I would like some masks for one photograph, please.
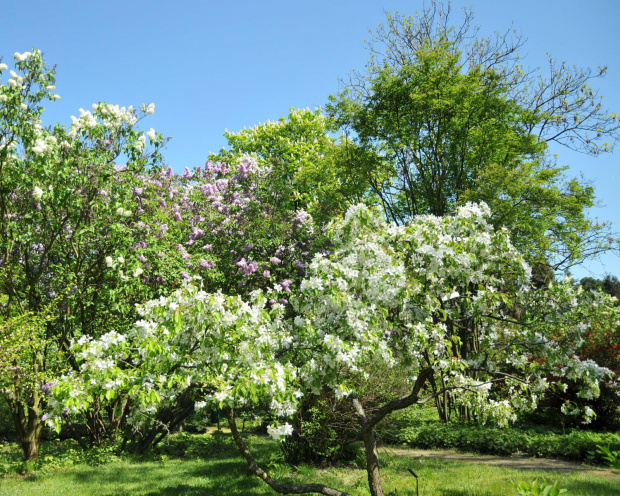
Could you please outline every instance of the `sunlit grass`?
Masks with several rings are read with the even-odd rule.
[[[71,466],[56,455],[57,468],[51,469],[43,467],[26,476],[11,475],[0,480],[0,495],[91,496],[174,496],[210,494],[240,496],[276,494],[261,481],[248,473],[245,462],[236,452],[227,438],[213,440],[212,436],[185,436],[172,440],[158,453],[148,457],[119,459],[94,467],[81,463]],[[560,473],[491,466],[478,462],[401,456],[387,452],[382,454],[384,489],[388,492],[396,490],[399,496],[415,495],[415,480],[408,469],[412,469],[419,477],[420,496],[490,496],[516,494],[511,482],[532,480],[537,477],[559,482],[561,487],[569,489],[567,496],[605,496],[620,495],[620,475],[604,469]],[[262,465],[268,467],[273,474],[288,481],[303,482],[321,482],[347,491],[356,496],[368,495],[365,471],[353,466],[322,469],[304,466],[292,469],[281,462],[278,448],[273,442],[254,437],[250,441]]]

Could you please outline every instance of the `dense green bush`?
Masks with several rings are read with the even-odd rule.
[[[325,389],[318,394],[304,397],[293,420],[294,432],[281,445],[286,462],[292,464],[306,463],[316,465],[330,465],[336,463],[351,463],[356,457],[355,449],[349,449],[354,442],[361,439],[358,421],[350,401],[335,396],[332,390]],[[408,387],[406,379],[398,369],[375,364],[363,378],[349,378],[349,382],[355,389],[366,412],[371,414],[381,403],[407,393]],[[405,423],[400,427],[411,424]]]
[[[537,426],[517,427],[502,429],[497,427],[472,424],[431,422],[427,421],[392,432],[390,441],[405,443],[413,447],[425,449],[456,449],[479,453],[503,455],[509,455],[517,453],[526,453],[535,457],[561,458],[570,460],[603,463],[601,456],[597,451],[597,445],[618,444],[613,434],[579,430],[571,430],[563,433],[547,426]]]

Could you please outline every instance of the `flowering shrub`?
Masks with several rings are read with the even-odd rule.
[[[40,388],[62,370],[71,365],[71,360],[64,356],[71,339],[85,333],[96,335],[115,325],[122,326],[135,320],[133,310],[124,322],[115,308],[116,290],[124,281],[121,273],[106,272],[104,261],[116,250],[131,246],[135,212],[126,206],[130,197],[126,184],[117,177],[116,160],[123,156],[128,160],[125,169],[138,172],[158,163],[163,138],[155,133],[152,146],[146,147],[146,138],[136,127],[139,120],[154,110],[152,104],[139,110],[98,103],[91,110],[80,109],[79,117],[73,117],[70,129],[57,125],[50,129],[42,126],[43,101],[56,101],[54,71],[47,68],[40,51],[34,51],[14,54],[15,64],[6,83],[3,78],[8,65],[0,63],[0,188],[3,192],[0,202],[0,283],[1,315],[5,322],[17,322],[21,319],[36,319],[44,325],[19,324],[18,335],[37,346],[33,353],[22,353],[19,343],[14,342],[13,353],[17,365],[9,371],[2,369],[2,381],[11,384],[2,393],[9,400],[25,456],[32,460],[38,455],[41,409],[45,403],[45,391]]]
[[[562,378],[580,378],[584,395],[597,396],[599,381],[612,373],[590,360],[581,360],[577,352],[592,321],[616,325],[619,311],[605,297],[585,298],[569,284],[559,284],[537,292],[529,284],[529,269],[511,244],[506,231],[494,231],[488,222],[489,212],[485,205],[467,205],[450,217],[421,216],[405,226],[387,225],[380,213],[363,206],[351,207],[342,221],[333,223],[328,232],[336,246],[332,256],[317,254],[308,267],[307,275],[291,298],[293,314],[275,300],[283,285],[251,292],[249,302],[240,297],[204,291],[194,279],[167,297],[151,301],[141,307],[142,318],[125,338],[115,334],[77,343],[74,352],[81,360],[81,373],[68,373],[52,390],[56,397],[56,411],[85,409],[95,397],[128,394],[138,406],[128,418],[138,429],[161,404],[172,402],[191,387],[201,405],[216,404],[228,410],[235,439],[254,471],[271,485],[278,484],[260,471],[234,427],[234,408],[265,402],[270,405],[274,421],[267,430],[276,439],[292,432],[287,419],[294,413],[300,396],[327,386],[354,408],[366,450],[371,494],[381,494],[374,428],[389,413],[416,403],[425,403],[450,391],[458,405],[475,408],[479,416],[505,426],[519,411],[534,408],[541,394],[553,387],[562,387]],[[407,394],[366,412],[349,377],[366,373],[376,364],[398,369],[411,385]],[[427,383],[432,388],[426,397],[421,394]],[[592,414],[587,408],[582,413],[586,422]],[[556,380],[549,375],[552,370],[561,371]]]
[[[278,285],[285,294],[298,284],[321,238],[310,215],[303,210],[280,208],[278,192],[266,181],[266,170],[248,156],[231,165],[210,162],[180,175],[161,167],[161,149],[167,140],[152,128],[143,134],[138,128],[141,119],[155,112],[155,104],[144,104],[138,109],[100,102],[72,117],[71,128],[41,126],[44,100],[56,101],[54,71],[47,68],[39,50],[15,55],[15,65],[6,84],[0,84],[0,186],[6,193],[0,202],[1,241],[0,292],[3,318],[31,315],[46,321],[46,326],[29,327],[31,341],[41,343],[38,369],[48,371],[29,382],[16,381],[14,371],[4,379],[25,389],[17,407],[30,412],[32,429],[37,429],[47,394],[38,388],[67,367],[79,371],[77,360],[70,350],[72,343],[115,333],[122,337],[138,318],[134,305],[167,294],[199,273],[207,290],[223,289],[230,294],[249,294],[253,289]],[[131,405],[124,397],[94,398],[86,414],[92,442],[101,443],[104,408],[114,412],[114,424],[105,427],[111,434],[118,429]],[[27,354],[21,353],[20,373],[33,368]],[[0,77],[9,66],[0,64]],[[285,298],[274,294],[274,303]],[[37,457],[34,449],[28,457]]]

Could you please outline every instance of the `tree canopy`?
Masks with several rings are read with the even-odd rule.
[[[520,37],[509,32],[484,38],[473,25],[473,12],[466,9],[461,24],[452,25],[451,6],[434,2],[414,17],[388,12],[386,23],[371,33],[368,44],[371,54],[365,72],[355,71],[341,81],[342,91],[330,97],[327,112],[355,144],[376,156],[374,168],[361,166],[373,191],[379,197],[389,219],[401,224],[413,216],[426,213],[442,215],[469,201],[484,201],[491,205],[496,227],[504,225],[512,229],[515,242],[532,263],[548,263],[556,270],[562,270],[609,246],[607,227],[587,218],[587,209],[594,204],[593,188],[579,180],[564,178],[565,168],[558,167],[548,153],[548,144],[554,142],[593,155],[610,151],[619,136],[620,124],[617,115],[604,109],[599,96],[589,85],[592,79],[604,76],[605,67],[595,72],[550,61],[548,76],[539,69],[529,70],[522,65],[518,53],[523,44]]]

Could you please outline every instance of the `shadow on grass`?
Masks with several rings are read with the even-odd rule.
[[[157,496],[174,496],[214,494],[237,496],[255,496],[267,494],[266,485],[255,477],[248,473],[247,466],[243,460],[234,460],[226,458],[221,460],[174,460],[163,463],[155,462],[147,462],[139,464],[124,465],[114,464],[91,469],[68,472],[62,475],[67,483],[74,486],[84,486],[84,494],[97,494],[103,496]]]

